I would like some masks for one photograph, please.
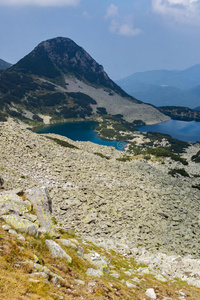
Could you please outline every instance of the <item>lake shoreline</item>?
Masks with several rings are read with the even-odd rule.
[[[155,132],[163,134],[167,134],[176,139],[187,142],[194,143],[200,142],[200,123],[195,121],[187,121],[173,120],[172,118],[172,120],[154,125],[148,125],[137,127],[139,131],[144,133],[147,132]]]

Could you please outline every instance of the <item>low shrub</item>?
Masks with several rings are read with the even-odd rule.
[[[181,157],[180,156],[180,155],[172,153],[170,150],[162,147],[159,147],[155,148],[148,148],[147,150],[147,154],[151,154],[156,156],[157,157],[170,157],[172,160],[181,162],[184,165],[188,165],[188,163],[186,159]]]
[[[196,154],[191,157],[191,160],[197,163],[200,163],[200,149]]]
[[[101,153],[97,152],[94,152],[94,154],[101,157],[102,158],[104,158],[108,160],[111,158],[107,156],[106,156]]]
[[[189,174],[184,170],[186,169],[181,168],[183,169],[172,169],[167,173],[169,174],[173,176],[173,177],[177,174],[178,174],[185,177],[190,177]]]
[[[131,157],[129,156],[126,156],[118,158],[115,160],[123,162],[130,161],[131,161]]]

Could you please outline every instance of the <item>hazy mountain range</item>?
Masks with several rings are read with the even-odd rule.
[[[191,108],[197,108],[200,104],[200,63],[182,71],[172,70],[174,71],[160,70],[150,71],[135,73],[127,77],[115,82],[128,93],[145,102],[150,103],[156,106],[183,106]]]
[[[10,66],[11,68],[11,64],[1,59],[0,60],[0,70],[4,70],[9,68]]]
[[[149,124],[157,123],[170,119],[154,107],[144,104],[128,94],[109,78],[102,66],[97,63],[84,49],[68,38],[58,37],[41,43],[30,53],[8,69],[0,72],[0,107],[2,119],[7,115],[27,120],[43,121],[49,123],[50,121],[55,122],[71,118],[75,119],[80,118],[89,118],[97,113],[101,114],[103,112],[113,115],[120,114],[126,121],[131,122],[135,120],[141,120]]]

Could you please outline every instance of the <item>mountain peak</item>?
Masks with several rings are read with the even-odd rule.
[[[37,75],[42,76],[49,78],[54,79],[59,77],[63,79],[66,75],[74,76],[79,79],[83,80],[83,79],[92,84],[97,85],[105,86],[122,92],[122,90],[110,79],[105,71],[104,72],[103,66],[98,64],[83,48],[79,46],[72,40],[68,38],[61,37],[57,37],[42,42],[30,53],[18,62],[15,66],[17,69]]]
[[[82,62],[80,58],[81,58],[79,54],[84,54],[87,58],[88,60],[92,60],[92,59],[86,51],[75,43],[74,41],[68,38],[60,37],[55,37],[57,38],[50,39],[42,42],[35,48],[33,52],[37,52],[39,49],[43,49],[52,60],[59,65],[62,64],[62,65],[70,62],[74,63],[78,61]]]

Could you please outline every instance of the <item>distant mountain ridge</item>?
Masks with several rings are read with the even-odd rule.
[[[98,112],[103,111],[112,115],[121,114],[126,121],[131,122],[135,120],[141,120],[149,124],[157,123],[170,119],[152,106],[146,105],[129,95],[108,77],[102,66],[97,63],[86,51],[69,38],[58,37],[40,43],[35,49],[10,68],[0,73],[0,108],[3,113],[19,118],[36,121],[52,122],[56,122],[68,119],[89,118]]]
[[[11,64],[1,59],[0,60],[0,70],[4,70],[7,69],[12,66]]]
[[[200,102],[200,63],[185,70],[179,71],[175,70],[171,71],[164,70],[160,70],[141,72],[133,74],[123,79],[116,81],[126,92],[132,95],[134,93],[135,97],[145,102],[150,103],[156,106],[186,106],[192,108],[199,106]]]

